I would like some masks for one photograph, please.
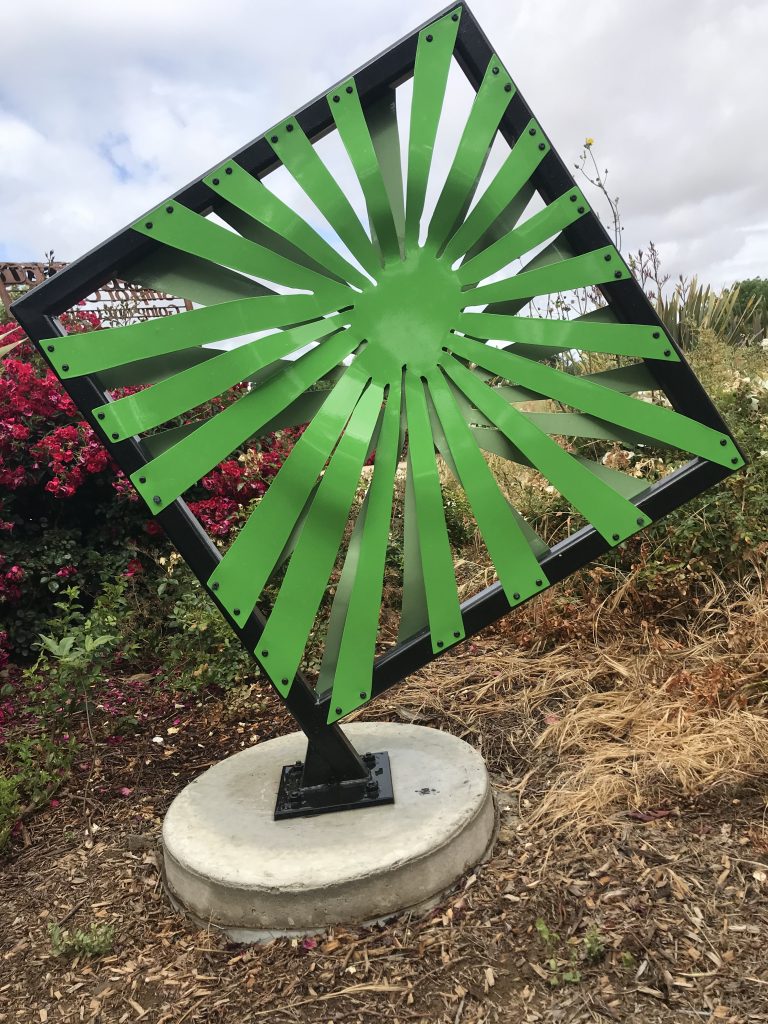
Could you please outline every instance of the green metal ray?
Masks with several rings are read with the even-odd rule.
[[[409,452],[413,471],[414,501],[433,652],[445,649],[464,637],[464,629],[459,603],[451,551],[445,521],[443,502],[423,381],[409,371],[405,373],[405,386]]]
[[[402,255],[405,227],[404,191],[395,91],[390,88],[378,99],[367,105],[364,112],[374,149],[376,153],[400,245]]]
[[[480,237],[469,249],[463,259],[464,263],[473,258],[515,228],[525,210],[529,204],[535,192],[534,186],[529,180],[506,205]]]
[[[545,365],[521,358],[506,350],[493,348],[469,339],[452,335],[448,343],[456,354],[474,361],[493,373],[533,389],[565,404],[651,438],[667,442],[675,447],[728,467],[742,465],[743,461],[731,439],[717,431],[670,409],[627,396],[583,378],[564,373]]]
[[[355,86],[354,78],[350,78],[328,94],[328,103],[340,136],[351,161],[361,186],[374,236],[385,261],[400,258],[400,244],[391,206],[376,152]]]
[[[651,519],[609,486],[600,484],[576,459],[494,391],[482,383],[456,359],[447,359],[444,364],[446,372],[480,410],[524,453],[531,463],[595,528],[610,543],[615,545],[651,523]]]
[[[273,294],[274,290],[261,283],[225,267],[216,265],[205,259],[162,246],[124,270],[124,279],[167,294],[180,297],[201,305],[211,305],[237,299]]]
[[[406,472],[403,501],[403,569],[402,596],[398,634],[399,643],[429,627],[425,579],[423,569],[413,479],[413,469],[410,448],[406,454]]]
[[[579,189],[575,188],[570,190],[472,259],[463,263],[457,271],[457,277],[463,286],[472,285],[508,267],[512,262],[559,233],[587,213],[588,205]]]
[[[537,296],[601,284],[614,279],[625,279],[629,277],[629,272],[614,246],[608,246],[583,255],[578,256],[532,270],[525,270],[510,278],[464,291],[462,297],[465,307],[501,302],[530,299]]]
[[[109,344],[104,344],[102,332],[92,332],[51,339],[43,343],[57,372],[63,379],[101,371],[170,353],[320,318],[339,309],[339,304],[334,298],[311,295],[269,295],[261,297],[246,298],[115,328],[109,329]]]
[[[170,353],[122,365],[99,372],[98,377],[101,387],[106,391],[111,391],[117,388],[153,384],[166,379],[177,373],[215,358],[219,354],[219,350],[208,348],[191,348],[174,353]]]
[[[327,722],[333,722],[367,702],[371,696],[371,680],[393,503],[393,486],[399,451],[401,402],[400,382],[390,385],[378,440],[371,483],[358,519],[360,523],[359,546],[346,599],[346,612],[333,680],[333,686]]]
[[[586,352],[615,354],[643,358],[653,358],[671,362],[680,361],[665,333],[655,326],[639,324],[599,323],[576,320],[556,320],[543,318],[508,316],[486,313],[461,313],[455,326],[458,331],[475,338],[514,342],[516,353],[518,344],[534,347],[540,346],[560,352],[572,349]]]
[[[340,545],[371,439],[381,412],[384,388],[371,383],[358,402],[331,458],[311,506],[274,605],[259,643],[259,657],[276,688],[286,696],[296,673]]]
[[[438,251],[463,220],[476,189],[500,121],[514,93],[513,83],[494,53],[490,60],[485,75],[472,106],[451,167],[431,219],[425,247]]]
[[[406,192],[406,250],[413,250],[418,244],[421,217],[423,211],[436,136],[442,110],[450,66],[462,8],[457,9],[421,31],[419,35],[413,78],[413,91],[410,122]]]
[[[292,261],[255,242],[248,240],[175,202],[164,207],[160,207],[132,226],[139,233],[174,248],[241,272],[287,287],[333,296],[343,304],[348,303],[353,293],[325,276]]]
[[[105,432],[114,440],[121,440],[153,428],[202,404],[248,378],[262,368],[343,327],[345,315],[341,313],[335,317],[311,322],[302,326],[252,341],[235,349],[219,353],[215,360],[186,369],[146,390],[119,399],[94,410]]]
[[[291,364],[276,378],[242,396],[225,409],[204,423],[193,433],[131,475],[131,480],[153,513],[158,513],[235,450],[262,424],[273,417],[306,390],[310,385],[349,355],[361,342],[351,331],[343,331]]]
[[[233,161],[229,161],[204,178],[205,183],[214,191],[247,215],[283,237],[331,273],[360,288],[366,287],[369,282],[367,278],[335,249],[308,223],[261,182]]]
[[[375,278],[380,271],[380,260],[374,247],[346,196],[296,121],[290,119],[266,135],[274,152],[305,193],[309,197],[350,251],[370,275]]]
[[[263,497],[209,579],[208,586],[217,591],[217,597],[237,622],[242,624],[246,621],[273,570],[278,552],[283,548],[309,496],[358,400],[370,378],[360,367],[357,358],[327,397],[322,407],[299,439]]]
[[[618,441],[630,447],[638,445],[652,445],[665,451],[671,447],[667,442],[657,441],[639,433],[626,430],[610,422],[580,413],[552,412],[526,412],[524,413],[528,419],[549,435]]]
[[[468,499],[509,603],[513,605],[532,596],[542,588],[547,579],[478,447],[470,429],[464,420],[446,381],[438,369],[427,375],[428,388],[441,422],[445,438],[456,466],[460,483]]]
[[[497,173],[466,219],[449,241],[441,257],[451,264],[466,253],[488,230],[510,205],[510,200],[526,186],[531,176],[551,148],[537,123],[531,120]]]

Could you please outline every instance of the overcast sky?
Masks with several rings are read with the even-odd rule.
[[[12,4],[3,13],[4,44],[0,76],[0,260],[40,259],[51,248],[62,261],[76,258],[436,12],[431,0],[347,0],[267,2],[260,0],[135,0],[128,4],[98,4],[91,0],[39,0],[33,5]],[[610,190],[621,197],[625,251],[655,240],[669,273],[694,274],[719,286],[747,276],[768,276],[768,0],[474,0],[471,7],[524,96],[567,163],[574,164],[586,136],[593,137],[600,166],[610,168]]]

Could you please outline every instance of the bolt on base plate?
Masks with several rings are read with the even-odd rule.
[[[366,753],[362,759],[369,773],[365,779],[302,787],[304,764],[301,760],[289,765],[283,766],[274,815],[275,820],[312,816],[333,812],[395,803],[388,752]]]

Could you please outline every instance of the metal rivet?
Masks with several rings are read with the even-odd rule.
[[[55,349],[56,348],[52,345],[50,345],[46,347],[48,352],[53,352]]]
[[[543,585],[543,581],[542,579],[538,579],[535,581],[536,585],[537,586],[541,586]]]
[[[493,67],[492,72],[493,75],[498,75],[500,70],[498,66],[494,66],[496,67]]]
[[[239,616],[241,612],[242,611],[238,608],[234,608],[236,609],[233,609],[233,615],[235,616]]]
[[[577,200],[577,195],[575,194],[573,194],[569,197],[571,202],[576,202]]]
[[[173,206],[170,205],[166,207],[166,211],[168,214],[172,214],[174,210]]]
[[[455,22],[459,20],[459,16],[457,12],[451,15],[451,20]]]
[[[231,167],[227,167],[226,169],[225,167],[225,174],[230,175],[234,172],[233,171]]]
[[[546,144],[542,142],[541,144],[540,142],[538,147],[540,151],[541,151],[545,150],[546,146]]]
[[[669,349],[665,349],[664,351],[664,355],[665,357],[669,357],[671,354],[671,350]]]
[[[659,339],[660,337],[660,332],[656,331],[654,332],[653,333],[653,338],[655,339]]]
[[[342,713],[342,708],[340,707],[336,707],[335,710],[335,714],[337,715],[341,715]]]
[[[270,141],[273,143],[277,143],[278,141],[278,137],[277,135],[273,135],[270,137]]]
[[[512,87],[511,83],[507,83],[504,88],[505,92],[509,93],[512,91]]]
[[[152,500],[154,504],[159,505],[163,502],[160,496],[155,495]]]
[[[620,539],[620,535],[618,533],[614,533],[612,536],[612,538],[614,541],[618,541]]]
[[[534,136],[538,133],[537,132],[536,128],[532,127],[529,130],[529,134],[530,136]]]
[[[336,103],[340,102],[340,98],[339,95],[334,95],[333,98],[333,102]]]
[[[64,372],[68,372],[69,370],[69,365],[67,364],[62,364],[62,371]]]
[[[105,416],[105,414],[103,413],[99,413],[98,412],[97,417],[100,420],[104,420]]]
[[[728,444],[726,443],[728,443],[726,438],[722,438],[720,441],[720,445],[724,447]]]
[[[114,433],[114,431],[111,435],[112,439],[116,440],[119,439],[119,433]]]
[[[460,635],[460,631],[454,631],[453,634],[454,638],[459,638],[461,634]]]
[[[365,691],[361,691],[359,694],[360,699],[364,700],[367,699],[367,694]]]
[[[145,476],[141,476],[139,479],[139,481],[141,484],[145,484],[146,482],[146,478]]]
[[[585,211],[585,207],[583,206],[579,206],[577,211],[579,214],[583,214]]]
[[[520,598],[520,594],[519,592],[515,592],[513,595],[513,599],[515,600],[519,600]]]
[[[610,262],[612,260],[612,256],[611,254],[607,254],[603,257],[606,262]]]
[[[218,582],[214,582],[210,588],[214,591],[218,591],[220,585]]]
[[[216,177],[212,179],[212,183],[214,186],[218,186],[220,182],[220,179]]]
[[[437,641],[437,647],[443,647],[444,645],[443,641]]]
[[[644,525],[644,520],[642,517],[638,517],[636,520],[637,525],[640,526]]]
[[[265,649],[266,650],[262,650],[261,653],[262,657],[268,657],[269,653],[269,651]]]
[[[731,459],[731,463],[735,465],[738,464],[739,460],[737,457],[735,457]]]
[[[426,37],[426,42],[431,43],[433,40],[433,36],[430,34],[429,33]]]
[[[283,677],[281,680],[282,685],[287,685],[289,684],[289,680],[288,677]]]
[[[153,227],[153,222],[151,221],[149,221],[145,223],[146,230],[147,229],[152,229]]]
[[[352,85],[348,85],[345,90],[347,94],[352,94],[354,90]]]
[[[617,279],[622,277],[622,271],[618,270],[614,273],[614,277],[617,278]]]
[[[293,124],[290,124],[286,125],[286,131],[290,133],[291,132],[292,132],[294,128]]]

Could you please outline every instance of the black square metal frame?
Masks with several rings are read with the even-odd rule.
[[[12,313],[46,359],[41,341],[67,334],[57,317],[108,280],[117,277],[130,280],[131,268],[153,252],[157,243],[127,227],[23,296],[12,305]],[[460,6],[462,10],[454,56],[473,89],[477,92],[494,50],[467,5],[453,3],[353,73],[363,107],[379,99],[412,75],[419,31]],[[319,699],[309,681],[299,673],[284,703],[306,734],[324,779],[366,779],[369,771],[339,726],[326,724],[330,696]],[[729,469],[697,457],[632,500],[654,522],[731,474]],[[675,410],[733,438],[729,430],[673,341],[681,362],[644,361]],[[205,584],[222,556],[180,497],[155,517],[197,577]],[[103,433],[92,411],[109,400],[96,377],[86,376],[61,382],[73,401],[84,414],[94,431],[128,476],[150,461],[137,438],[114,443]],[[435,658],[427,629],[399,644],[375,661],[371,697],[381,693]],[[610,547],[590,525],[554,546],[540,562],[550,582],[560,581],[608,551]],[[633,277],[600,286],[620,321],[664,327],[639,284]],[[498,582],[461,604],[466,636],[470,637],[511,610]],[[532,177],[532,183],[547,204],[575,185],[573,177],[553,146]],[[260,179],[280,165],[263,134],[227,158]],[[610,244],[606,231],[592,210],[563,231],[574,252],[590,251]],[[325,92],[292,115],[313,143],[334,128]],[[518,89],[513,95],[498,129],[511,146],[534,115]],[[170,197],[201,215],[216,211],[216,198],[202,180],[207,172]],[[248,651],[254,652],[266,621],[257,607],[241,628],[212,594],[208,593]]]

